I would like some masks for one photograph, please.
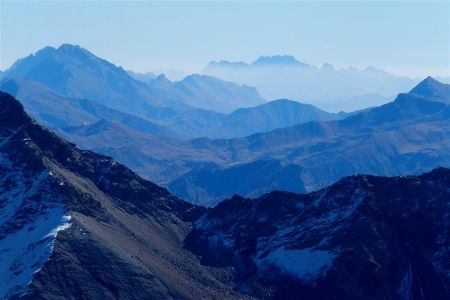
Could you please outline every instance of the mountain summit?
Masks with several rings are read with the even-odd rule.
[[[203,209],[191,205],[170,195],[168,191],[140,178],[131,171],[108,157],[80,150],[47,131],[27,116],[20,103],[9,95],[0,92],[0,254],[0,298],[51,299],[66,297],[80,297],[88,299],[198,298],[236,298],[235,292],[207,271],[192,254],[182,248],[182,242],[189,229],[188,222],[194,219]]]
[[[57,48],[47,47],[42,49],[37,52],[19,60],[5,72],[5,77],[14,78],[20,78],[41,83],[61,95],[67,97],[92,100],[112,108],[141,115],[155,109],[155,107],[168,106],[157,99],[143,82],[138,81],[131,77],[124,69],[96,56],[90,52],[78,46],[68,44],[64,44]]]
[[[410,93],[428,97],[432,97],[442,99],[440,100],[450,101],[450,84],[446,84],[442,83],[430,76],[422,81],[410,91]]]

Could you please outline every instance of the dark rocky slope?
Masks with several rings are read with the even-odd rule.
[[[21,105],[8,94],[0,93],[0,208],[0,249],[4,256],[0,265],[5,271],[0,275],[2,283],[0,298],[18,297],[22,295],[26,299],[113,299],[122,298],[133,299],[156,298],[237,298],[231,287],[223,283],[231,273],[227,271],[201,266],[197,258],[182,248],[184,238],[190,229],[190,222],[203,210],[170,195],[168,191],[140,178],[131,171],[108,157],[77,149],[71,144],[60,139],[34,122],[25,114]]]
[[[236,196],[221,203],[209,211],[194,223],[194,228],[187,238],[187,247],[202,257],[204,263],[215,266],[233,266],[238,273],[237,285],[241,290],[260,298],[297,299],[450,299],[450,169],[439,168],[420,176],[386,178],[360,175],[344,178],[334,185],[314,193],[302,195],[284,192],[273,192],[256,199],[243,198]]]

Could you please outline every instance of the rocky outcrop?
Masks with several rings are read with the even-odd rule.
[[[448,299],[450,295],[450,248],[450,169],[440,168],[420,176],[386,178],[360,175],[344,178],[334,185],[314,193],[302,195],[284,192],[273,192],[256,199],[249,199],[236,196],[221,203],[209,211],[194,223],[194,228],[187,238],[187,248],[200,255],[205,264],[216,266],[232,266],[238,271],[237,286],[242,291],[261,298],[301,299]]]

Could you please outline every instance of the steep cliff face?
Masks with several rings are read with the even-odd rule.
[[[194,228],[187,238],[187,247],[201,256],[206,264],[217,266],[233,266],[238,271],[237,286],[243,291],[261,298],[348,299],[448,299],[450,295],[450,252],[448,247],[450,240],[450,170],[441,168],[420,176],[391,178],[367,176],[348,177],[329,187],[314,193],[304,195],[282,192],[273,192],[256,199],[234,197],[219,204],[194,223]]]
[[[183,239],[190,229],[190,222],[204,210],[169,195],[168,191],[140,178],[127,168],[115,162],[111,158],[80,150],[39,126],[25,114],[21,105],[8,94],[0,93],[0,100],[0,247],[2,255],[0,262],[2,287],[0,298],[21,297],[28,299],[78,297],[86,299],[111,298],[190,298],[237,297],[231,287],[226,284],[232,274],[229,270],[208,268],[201,265],[196,257],[182,247]]]

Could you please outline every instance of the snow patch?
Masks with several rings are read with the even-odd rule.
[[[64,230],[70,227],[69,218],[64,213],[64,207],[60,206],[53,209],[46,214],[39,217],[20,230],[12,234],[7,235],[4,239],[0,240],[0,283],[0,299],[8,298],[14,295],[20,295],[26,293],[26,288],[31,281],[34,274],[38,272],[51,255],[56,237],[59,231]]]
[[[67,215],[64,201],[61,196],[55,193],[54,186],[57,180],[46,171],[32,173],[24,170],[22,166],[18,166],[11,162],[6,155],[0,154],[0,299],[8,299],[15,295],[23,295],[32,279],[34,274],[39,271],[51,255],[58,232],[69,228],[71,218]]]
[[[284,247],[280,247],[273,251],[263,258],[259,258],[255,259],[255,263],[261,271],[267,270],[274,266],[284,273],[294,276],[299,279],[306,282],[313,282],[318,278],[326,274],[326,273],[331,267],[336,254],[328,251],[320,250],[315,250],[311,248],[301,249],[287,249]]]

